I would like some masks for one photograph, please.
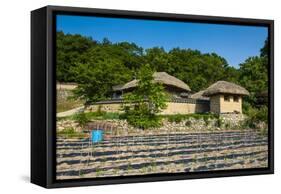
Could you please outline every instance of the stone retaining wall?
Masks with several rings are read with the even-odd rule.
[[[191,117],[191,118],[183,120],[177,123],[175,122],[170,122],[166,119],[162,120],[163,124],[160,128],[150,130],[153,131],[163,132],[168,131],[172,132],[175,131],[204,131],[213,130],[234,129],[238,129],[241,125],[245,118],[245,116],[241,114],[222,114],[219,118],[215,118],[204,120],[203,118],[197,119]],[[96,120],[98,121],[93,120],[93,122],[98,122],[101,127],[106,125],[113,126],[114,132],[116,134],[138,133],[142,133],[144,130],[137,129],[129,125],[126,120]],[[61,120],[57,122],[57,130],[60,131],[66,128],[72,128],[77,131],[82,130],[74,120]],[[145,129],[146,133],[149,131]]]
[[[231,127],[237,125],[241,125],[246,118],[246,116],[242,114],[235,114],[228,113],[224,114],[220,114],[220,117],[224,125],[227,125]]]

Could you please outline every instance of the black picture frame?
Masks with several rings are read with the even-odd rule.
[[[31,182],[38,185],[48,188],[66,187],[96,185],[160,181],[221,177],[249,175],[270,174],[274,174],[274,21],[270,20],[252,19],[225,17],[190,15],[131,11],[87,8],[66,7],[54,6],[47,6],[31,12]],[[252,26],[264,26],[268,27],[269,43],[269,69],[268,73],[269,81],[269,137],[268,168],[229,170],[202,172],[148,175],[119,177],[101,178],[70,180],[55,180],[55,174],[56,156],[55,152],[56,138],[55,140],[56,118],[56,88],[55,55],[56,51],[55,42],[56,22],[55,18],[56,14],[85,15],[124,18],[138,18],[151,20],[178,21],[185,21],[201,23],[226,24],[234,24]]]

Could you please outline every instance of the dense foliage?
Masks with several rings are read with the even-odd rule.
[[[240,74],[239,79],[239,83],[243,86],[250,92],[250,96],[246,100],[246,102],[248,102],[253,106],[259,106],[257,99],[258,96],[262,93],[267,93],[268,91],[268,40],[266,40],[263,48],[261,48],[260,52],[260,56],[249,57],[244,63],[240,64],[240,68],[239,70]]]
[[[166,108],[167,95],[162,84],[157,83],[153,82],[153,75],[154,71],[149,64],[146,64],[141,67],[137,73],[136,79],[138,80],[138,84],[136,88],[131,92],[124,95],[124,102],[125,100],[124,107],[125,115],[129,123],[133,125],[141,128],[145,128],[156,127],[160,125],[160,119],[155,115],[162,110]]]
[[[112,86],[122,84],[135,78],[140,68],[146,64],[150,64],[154,71],[164,71],[178,78],[188,84],[193,92],[201,90],[207,87],[218,80],[230,81],[241,85],[247,89],[251,95],[244,101],[251,106],[258,107],[257,96],[262,92],[267,92],[268,88],[267,84],[268,82],[268,41],[266,40],[263,48],[262,48],[259,56],[250,57],[240,64],[240,68],[231,67],[224,58],[214,53],[202,53],[196,50],[176,48],[166,51],[160,47],[149,48],[145,50],[137,45],[133,43],[126,42],[112,43],[107,39],[99,42],[91,38],[78,35],[65,34],[62,32],[57,32],[57,81],[62,82],[75,82],[80,85],[75,91],[76,98],[81,98],[87,105],[112,96]]]

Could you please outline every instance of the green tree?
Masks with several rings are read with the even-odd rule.
[[[145,62],[150,64],[156,71],[160,72],[164,71],[168,73],[171,73],[173,70],[173,66],[170,65],[169,60],[169,54],[166,52],[165,51],[163,47],[154,47],[152,48],[146,49],[144,59],[145,57]]]
[[[249,57],[244,63],[240,64],[240,68],[239,70],[240,74],[239,79],[239,83],[244,87],[250,92],[250,97],[246,98],[246,102],[248,102],[252,105],[254,106],[258,105],[257,96],[262,93],[268,91],[268,41],[266,40],[263,47],[260,51],[260,56],[250,57]]]
[[[169,53],[169,66],[173,67],[173,71],[168,73],[180,79],[189,85],[192,91],[197,91],[201,90],[205,88],[216,81],[221,80],[228,77],[226,69],[229,67],[226,60],[214,53],[208,54],[203,54],[197,50],[186,49],[174,48]]]
[[[85,105],[89,105],[101,100],[103,100],[111,97],[112,93],[112,86],[122,83],[126,82],[131,79],[131,75],[129,70],[125,67],[118,61],[109,58],[102,61],[98,61],[94,63],[90,63],[80,64],[77,66],[73,67],[72,72],[74,72],[76,76],[76,81],[79,83],[77,88],[74,91],[74,97],[82,99],[85,101]]]
[[[264,45],[260,50],[260,56],[263,57],[268,57],[269,48],[268,45],[268,38],[267,38],[264,43]]]
[[[154,72],[150,66],[150,65],[146,64],[141,67],[137,73],[137,87],[131,92],[126,94],[124,98],[125,99],[124,108],[125,112],[126,111],[128,122],[138,127],[143,128],[156,127],[160,125],[160,119],[155,115],[162,110],[166,108],[167,104],[166,105],[167,99],[167,94],[166,94],[163,86],[159,83],[154,82],[153,74]]]
[[[57,62],[56,68],[57,80],[61,82],[76,82],[76,78],[72,71],[71,73],[71,68],[79,63],[84,63],[88,60],[84,56],[85,53],[96,44],[96,41],[95,41],[88,37],[84,37],[78,34],[74,35],[69,34],[65,34],[61,31],[57,33],[57,40],[56,44],[57,54],[56,58]]]

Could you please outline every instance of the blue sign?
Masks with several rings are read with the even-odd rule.
[[[92,135],[92,142],[95,143],[101,142],[103,139],[103,131],[99,129],[96,129],[91,131]]]

